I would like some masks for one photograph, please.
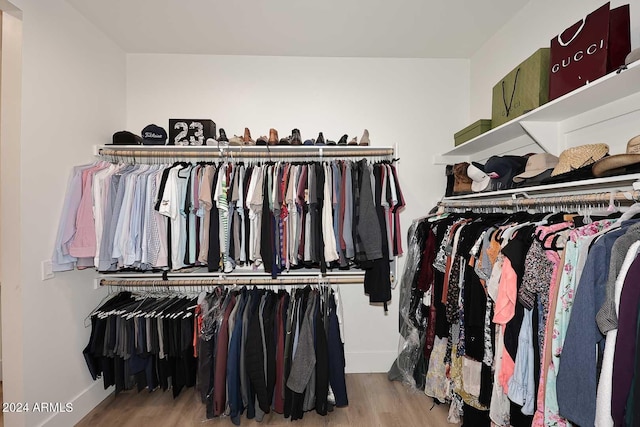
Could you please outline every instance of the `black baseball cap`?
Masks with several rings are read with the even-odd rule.
[[[491,179],[491,190],[504,190],[514,188],[513,177],[522,173],[525,169],[527,161],[527,157],[508,155],[503,156],[493,156],[487,160],[482,169]]]
[[[142,139],[140,136],[136,135],[131,132],[127,131],[118,131],[113,134],[112,139],[112,145],[138,145],[142,144]]]
[[[142,144],[147,145],[166,145],[167,138],[167,134],[165,130],[161,127],[154,124],[150,124],[143,129],[141,133],[143,139]]]

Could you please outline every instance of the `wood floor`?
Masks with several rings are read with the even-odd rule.
[[[428,427],[453,426],[446,421],[448,405],[434,405],[433,400],[422,393],[412,392],[400,383],[387,381],[386,374],[350,374],[346,376],[349,401],[349,406],[345,408],[337,408],[331,413],[323,418],[314,412],[305,413],[304,418],[293,423],[281,415],[273,413],[266,415],[262,423],[247,419],[243,416],[241,420],[241,426],[258,426],[262,425],[307,427],[308,426],[382,426],[386,427],[397,426],[408,427],[415,426]],[[126,392],[116,397],[111,395],[83,419],[77,426],[85,427],[104,426],[152,426],[156,427],[171,426],[202,426],[205,419],[204,405],[201,404],[193,388],[182,392],[178,398],[174,400],[170,392]],[[227,417],[207,421],[206,425],[234,426]]]

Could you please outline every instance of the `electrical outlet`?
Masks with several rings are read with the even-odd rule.
[[[50,260],[46,260],[41,262],[41,269],[42,281],[54,278],[54,274],[52,268],[52,261]]]

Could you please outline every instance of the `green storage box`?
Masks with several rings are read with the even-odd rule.
[[[471,139],[476,137],[485,132],[491,129],[492,125],[492,121],[489,119],[481,119],[459,131],[454,134],[454,139],[455,147]]]
[[[515,68],[493,87],[492,100],[492,127],[495,128],[548,102],[549,94],[549,78],[550,48],[541,48]]]

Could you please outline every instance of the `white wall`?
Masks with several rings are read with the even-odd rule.
[[[114,130],[121,129],[125,122],[125,54],[64,1],[14,0],[23,13],[21,139],[10,141],[10,147],[20,151],[12,158],[19,169],[18,181],[1,181],[3,193],[18,185],[21,193],[10,204],[22,222],[10,223],[2,218],[2,242],[11,233],[20,230],[19,240],[12,242],[19,251],[19,263],[2,267],[4,361],[5,365],[4,401],[49,402],[73,402],[74,413],[54,416],[49,425],[71,426],[107,395],[100,383],[91,380],[81,352],[88,340],[90,331],[83,326],[85,318],[104,296],[103,291],[93,289],[93,271],[56,274],[56,279],[44,282],[40,278],[40,261],[50,259],[68,175],[73,165],[85,163],[92,160],[92,146],[109,140]],[[31,413],[26,416],[4,414],[7,425],[38,425],[48,420],[53,414]],[[19,317],[9,317],[6,307],[22,307]],[[7,295],[4,288],[9,284],[19,291]],[[17,348],[11,345],[20,341],[16,335],[23,335]]]
[[[320,130],[328,138],[336,140],[344,133],[361,137],[364,127],[369,129],[373,146],[399,146],[399,174],[408,206],[402,217],[405,235],[413,218],[424,215],[444,193],[444,167],[431,165],[432,155],[452,147],[452,134],[464,126],[468,118],[468,60],[362,59],[170,55],[127,55],[127,128],[137,133],[150,122],[167,127],[169,118],[211,118],[231,136],[242,132],[245,126],[250,128],[254,138],[267,133],[270,127],[277,128],[281,136],[285,136],[294,128],[300,128],[303,139],[315,138]],[[370,306],[361,286],[344,285],[342,291],[345,307],[347,369],[351,372],[386,372],[397,355],[398,293],[394,293],[389,313],[386,317],[382,308]]]
[[[492,88],[506,74],[540,47],[549,47],[551,39],[559,33],[605,3],[604,0],[569,0],[560,2],[551,0],[532,0],[506,24],[472,56],[470,66],[471,77],[470,122],[483,118],[491,118],[491,104]],[[624,153],[627,140],[640,133],[635,125],[640,119],[640,100],[638,96],[617,103],[560,123],[561,139],[553,154],[558,154],[566,148],[589,143],[603,142],[609,144],[611,154]],[[632,49],[640,47],[640,0],[613,0],[611,8],[630,3]],[[533,144],[525,145],[512,154],[523,154],[529,152],[540,152],[540,148]]]
[[[7,13],[7,5],[2,4],[3,15],[2,36],[2,48],[0,102],[0,184],[0,205],[0,275],[2,298],[2,324],[11,325],[11,330],[2,334],[4,348],[4,401],[23,401],[24,391],[23,370],[22,295],[20,261],[21,257],[20,211],[14,207],[20,196],[20,125],[21,105],[22,21],[12,14]],[[15,416],[11,414],[5,414],[5,421],[8,425]],[[8,228],[5,224],[13,225]]]

